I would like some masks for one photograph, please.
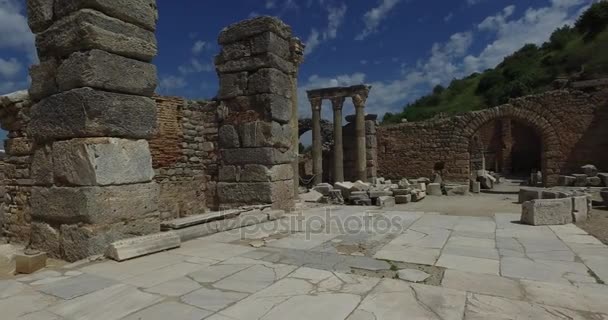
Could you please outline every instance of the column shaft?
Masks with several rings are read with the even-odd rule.
[[[344,97],[332,99],[332,103],[334,114],[334,140],[333,169],[334,182],[344,182],[344,168],[343,143],[342,120],[342,110],[344,101]]]
[[[355,105],[356,113],[356,119],[355,126],[357,145],[356,169],[357,173],[357,178],[362,181],[367,181],[367,173],[366,148],[365,125],[365,111],[364,109],[367,96],[366,94],[358,94],[353,96],[353,104]]]
[[[322,147],[321,124],[321,102],[323,102],[319,99],[317,100],[311,101],[312,107],[313,136],[313,148],[312,152],[313,160],[313,173],[314,177],[313,181],[315,185],[321,183],[322,183],[323,174],[322,161]]]

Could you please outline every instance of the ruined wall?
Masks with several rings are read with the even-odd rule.
[[[534,129],[542,141],[542,168],[546,185],[553,185],[557,183],[557,176],[561,173],[568,173],[586,163],[592,163],[606,171],[608,163],[608,117],[608,89],[596,89],[586,92],[571,90],[558,90],[512,100],[509,104],[476,112],[472,112],[449,118],[437,118],[426,121],[378,127],[378,135],[379,174],[389,178],[430,176],[433,172],[435,165],[441,162],[445,164],[444,175],[447,179],[457,181],[467,181],[470,171],[470,144],[473,136],[483,125],[498,119],[509,119]]]
[[[25,242],[29,239],[31,226],[31,209],[29,205],[29,201],[31,194],[32,183],[30,170],[32,149],[32,140],[27,133],[31,103],[27,90],[0,97],[0,126],[8,132],[4,145],[5,153],[0,161],[0,236],[4,236],[12,241]]]
[[[150,141],[155,180],[159,185],[159,211],[163,220],[203,213],[209,209],[217,209],[216,191],[217,171],[217,133],[218,129],[216,116],[217,104],[212,101],[190,101],[176,97],[156,97],[158,116],[158,132]]]

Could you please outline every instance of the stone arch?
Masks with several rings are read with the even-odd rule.
[[[504,105],[481,111],[473,112],[468,114],[462,118],[460,127],[462,131],[463,142],[467,144],[471,143],[476,132],[486,124],[494,120],[509,119],[519,122],[532,128],[540,138],[542,143],[541,162],[541,170],[543,174],[543,184],[546,186],[556,185],[559,173],[559,162],[561,150],[557,133],[550,121],[543,116],[531,110],[526,109],[510,104]],[[469,170],[468,174],[470,174],[470,165]]]
[[[322,143],[322,147],[324,151],[329,151],[334,144],[333,129],[333,124],[327,120],[321,119],[321,129]],[[307,118],[303,119],[299,119],[298,136],[301,137],[305,133],[312,130],[313,124],[311,118]]]

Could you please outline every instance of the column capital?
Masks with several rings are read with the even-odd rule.
[[[310,98],[309,100],[311,104],[313,112],[314,111],[320,111],[321,109],[322,103],[322,99],[320,98]]]
[[[368,97],[367,94],[356,94],[352,96],[352,100],[355,107],[356,108],[364,108],[365,106],[366,101]]]
[[[344,102],[345,102],[345,97],[331,97],[330,100],[332,104],[333,110],[342,110]]]

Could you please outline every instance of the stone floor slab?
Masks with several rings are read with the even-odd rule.
[[[174,320],[200,320],[212,314],[213,312],[196,308],[179,302],[170,301],[158,304],[130,315],[122,320],[165,320],[169,319]]]
[[[493,275],[467,272],[457,270],[449,269],[445,271],[441,284],[443,287],[470,292],[521,300],[524,296],[519,283],[515,280]]]
[[[204,268],[203,266],[197,264],[187,263],[178,263],[170,266],[144,273],[135,277],[123,280],[124,283],[141,288],[149,288],[173,279],[179,278]]]
[[[181,277],[176,279],[170,280],[149,288],[145,290],[146,292],[168,296],[175,297],[183,295],[201,288],[201,285],[195,281],[189,278],[185,277]]]
[[[54,306],[48,310],[67,319],[108,320],[117,320],[159,302],[162,298],[152,294],[142,292],[128,285],[118,284],[96,292],[67,301]]]
[[[190,305],[207,310],[218,311],[248,296],[246,293],[234,292],[230,292],[214,289],[202,288],[181,297],[181,301]]]
[[[240,264],[242,265],[216,265],[205,267],[196,272],[190,273],[188,277],[199,283],[213,283],[227,277],[244,269],[252,266],[250,265]]]
[[[522,280],[521,283],[527,299],[532,302],[551,306],[567,308],[573,310],[587,311],[604,314],[608,315],[608,304],[606,300],[608,296],[608,286],[601,285],[595,286],[585,286],[577,287],[570,285],[566,285],[554,283],[548,283]]]
[[[0,300],[0,314],[3,319],[15,319],[24,315],[42,310],[55,303],[57,299],[53,297],[34,292],[30,292],[13,296]]]
[[[405,247],[388,244],[375,254],[373,258],[388,260],[429,265],[434,265],[440,255],[440,249],[434,249],[411,247]]]
[[[267,265],[255,265],[228,277],[212,285],[216,288],[233,291],[249,293],[254,293],[267,287],[279,280],[297,268],[296,266],[272,264]]]
[[[450,269],[454,269],[462,271],[469,271],[469,272],[486,274],[499,275],[500,265],[498,260],[487,259],[462,256],[447,254],[442,254],[435,265]]]
[[[461,246],[451,245],[449,241],[442,251],[443,254],[446,254],[463,256],[479,258],[498,260],[499,256],[498,250],[494,248],[484,248]]]
[[[46,294],[52,295],[67,300],[87,294],[118,284],[116,281],[88,274],[78,275],[64,280],[51,283],[36,289]]]

